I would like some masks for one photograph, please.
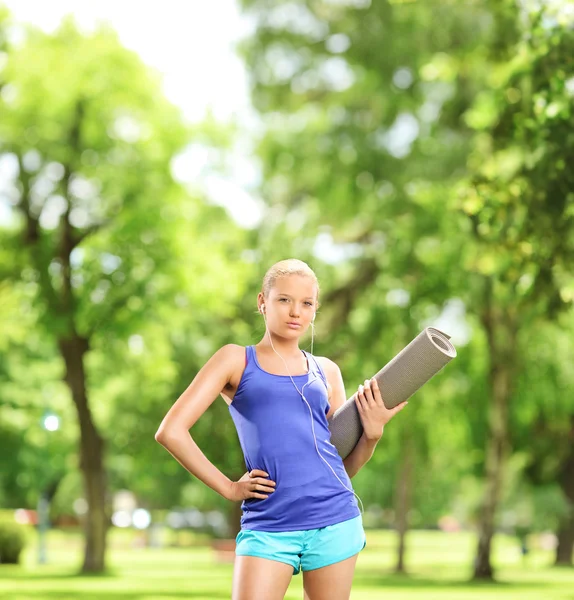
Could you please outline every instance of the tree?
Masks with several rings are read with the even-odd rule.
[[[574,353],[572,342],[573,311],[560,316],[555,322],[537,327],[536,332],[537,344],[527,343],[522,354],[524,358],[524,368],[521,373],[517,391],[520,401],[514,404],[510,416],[513,448],[527,457],[525,468],[526,480],[537,490],[560,490],[561,506],[546,502],[551,509],[553,521],[545,524],[546,531],[551,528],[557,532],[558,544],[556,551],[556,565],[571,566],[574,547],[573,511],[574,507],[573,468],[574,401],[569,391],[574,385],[569,359]],[[532,526],[537,526],[534,516]]]
[[[169,289],[170,272],[174,272],[174,213],[182,196],[169,172],[170,159],[187,142],[189,134],[178,111],[163,98],[157,76],[142,64],[138,57],[122,48],[113,32],[103,28],[88,36],[81,35],[70,20],[51,36],[28,28],[24,44],[9,49],[7,64],[3,72],[2,119],[0,126],[0,151],[2,159],[12,166],[13,179],[9,197],[14,208],[12,226],[2,231],[3,243],[12,255],[3,263],[6,274],[16,281],[28,276],[35,293],[35,302],[40,308],[39,323],[56,346],[65,371],[64,377],[75,406],[80,430],[80,462],[89,510],[85,521],[86,547],[82,570],[89,573],[103,570],[108,521],[104,459],[105,435],[99,430],[89,398],[89,384],[86,359],[106,325],[113,321],[117,332],[125,334],[137,322],[150,317],[154,305]]]
[[[467,295],[458,258],[467,234],[458,218],[445,213],[451,186],[465,171],[465,158],[472,132],[459,116],[470,106],[477,88],[474,75],[460,69],[463,59],[478,49],[491,29],[488,10],[468,6],[377,3],[275,2],[243,1],[244,8],[257,18],[257,31],[242,47],[253,78],[253,101],[267,128],[259,146],[264,170],[262,193],[281,220],[267,221],[265,237],[284,238],[295,232],[298,252],[314,253],[329,264],[321,267],[328,291],[317,330],[329,332],[328,356],[340,362],[347,380],[374,373],[417,334],[423,321],[438,315],[448,298]],[[383,445],[391,444],[390,461],[403,466],[386,465],[394,475],[396,518],[399,534],[397,570],[404,570],[405,537],[414,489],[414,473],[424,472],[432,453],[428,451],[429,428],[410,406],[409,425],[393,424],[392,430],[400,431],[404,443],[391,443],[386,433]],[[441,22],[440,32],[432,24]]]
[[[378,348],[372,333],[390,327],[393,341],[401,346],[429,315],[437,315],[448,298],[460,298],[485,339],[484,372],[472,381],[473,388],[486,389],[488,418],[486,427],[485,488],[475,572],[476,578],[491,578],[490,547],[509,447],[508,414],[521,364],[520,341],[538,321],[552,319],[572,303],[566,266],[571,259],[570,172],[565,167],[570,151],[571,110],[565,81],[571,32],[557,22],[549,28],[542,12],[529,21],[513,1],[438,5],[355,2],[353,6],[309,0],[301,3],[244,0],[243,7],[257,18],[256,34],[242,45],[253,79],[253,100],[267,127],[259,147],[264,166],[263,195],[282,217],[281,224],[267,223],[276,237],[316,229],[331,252],[342,256],[330,271],[324,313],[337,335],[329,347],[331,357],[344,356],[352,344],[355,356],[343,364],[355,373],[367,371]],[[389,299],[398,289],[410,313],[393,322]],[[406,526],[405,514],[399,517],[403,537]],[[396,506],[407,512],[409,506],[399,501]],[[416,460],[426,460],[421,448]],[[423,427],[416,438],[427,435]],[[404,469],[413,469],[409,458]]]
[[[476,129],[475,148],[469,157],[470,179],[460,186],[460,207],[470,218],[475,243],[467,247],[467,268],[483,280],[482,300],[476,308],[488,339],[490,361],[489,378],[492,392],[486,462],[486,487],[480,522],[479,541],[474,573],[476,578],[491,579],[490,547],[495,525],[495,515],[509,451],[509,407],[512,400],[518,401],[515,390],[518,373],[522,364],[520,335],[527,339],[537,324],[554,319],[560,312],[571,308],[569,265],[574,259],[572,206],[574,198],[569,192],[574,182],[572,174],[565,166],[574,151],[573,140],[564,134],[572,125],[571,104],[563,70],[570,61],[574,47],[574,33],[558,20],[552,23],[552,13],[543,8],[529,15],[521,14],[513,2],[499,3],[494,14],[501,14],[499,22],[527,20],[517,41],[501,33],[499,37],[502,59],[491,78],[490,84],[466,115],[467,122]]]

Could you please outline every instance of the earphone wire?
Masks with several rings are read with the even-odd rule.
[[[314,316],[313,319],[311,322],[312,333],[311,348],[311,354],[313,354],[313,350],[314,332],[314,325],[313,320],[314,322]]]
[[[310,412],[312,429],[315,445],[315,447],[319,456],[331,470],[337,479],[343,486],[347,490],[352,492],[360,502],[362,507],[361,514],[364,514],[364,507],[362,501],[352,488],[347,487],[341,479],[340,479],[331,466],[324,458],[321,454],[318,448],[317,441],[314,429],[314,422],[312,410],[308,402],[304,396],[303,391],[306,385],[315,380],[306,382],[300,391],[290,373],[286,363],[282,356],[275,349],[272,341],[272,337],[267,327],[265,314],[261,309],[261,314],[263,315],[266,327],[266,332],[268,334],[272,348],[274,351],[281,359],[284,363],[288,374],[295,388],[302,398],[308,407]],[[313,348],[314,327],[312,330],[313,334],[312,339],[312,343],[311,347]],[[308,368],[310,372],[311,367],[311,361],[309,361]],[[313,326],[312,321],[311,324]]]

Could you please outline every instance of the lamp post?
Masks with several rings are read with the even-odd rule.
[[[46,551],[46,534],[49,528],[49,513],[51,496],[48,490],[49,484],[49,479],[47,479],[46,484],[43,488],[40,494],[37,505],[38,523],[39,542],[38,553],[38,560],[39,564],[46,564],[47,560]],[[46,435],[49,436],[48,432],[57,431],[59,428],[59,417],[47,411],[43,416],[41,422],[43,429],[47,432]],[[50,464],[50,459],[49,444],[48,442],[46,456],[46,468],[48,471]]]

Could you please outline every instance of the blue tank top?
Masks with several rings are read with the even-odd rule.
[[[309,407],[294,387],[290,377],[266,372],[259,366],[254,346],[246,346],[246,367],[229,410],[237,431],[247,470],[260,469],[269,474],[269,479],[276,481],[276,490],[265,499],[249,498],[242,502],[241,530],[248,529],[273,532],[313,529],[335,524],[358,516],[360,511],[341,457],[330,440],[330,432],[326,416],[330,408],[325,374],[313,355],[302,350],[308,361],[308,374],[293,376],[294,382],[303,393],[312,410],[313,424],[318,450],[337,475],[329,467],[319,456],[315,444]]]

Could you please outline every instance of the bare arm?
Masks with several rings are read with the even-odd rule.
[[[371,459],[378,442],[378,440],[366,438],[364,432],[359,439],[358,443],[348,456],[342,461],[350,478],[357,474],[362,467]]]
[[[189,432],[192,427],[218,396],[231,378],[239,353],[245,352],[240,346],[228,344],[217,351],[200,370],[188,387],[175,402],[162,421],[155,436],[155,440],[167,449],[178,462],[189,472],[225,498],[230,500],[232,481],[211,463],[193,440]]]

